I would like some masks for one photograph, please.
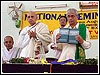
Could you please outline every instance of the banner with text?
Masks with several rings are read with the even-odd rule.
[[[78,22],[81,23],[85,23],[89,31],[90,37],[90,39],[98,39],[98,11],[96,10],[89,10],[85,11],[79,11],[78,14]],[[64,16],[65,15],[66,17],[66,11],[38,11],[36,12],[38,16],[38,21],[41,22],[46,23],[44,24],[48,25],[49,30],[51,34],[52,34],[54,30],[60,27],[59,21],[59,17],[63,15]],[[30,11],[25,11],[22,13],[21,28],[22,29],[30,24],[27,22],[27,13]]]

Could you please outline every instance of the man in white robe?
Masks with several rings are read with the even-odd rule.
[[[27,16],[27,19],[30,25],[28,26],[27,26],[21,30],[19,37],[18,45],[19,47],[22,51],[20,55],[20,57],[34,57],[34,52],[36,48],[37,41],[40,41],[43,47],[45,54],[48,50],[47,45],[48,47],[48,45],[51,41],[51,36],[48,29],[48,26],[43,23],[39,22],[37,22],[38,18],[36,14],[36,12],[30,11]]]
[[[19,56],[20,53],[17,47],[13,47],[14,42],[12,37],[10,36],[6,36],[4,39],[4,41],[5,49],[2,49],[2,59],[3,63],[9,62],[12,58],[20,57]]]

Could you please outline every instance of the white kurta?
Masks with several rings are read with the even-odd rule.
[[[52,42],[49,46],[49,47],[54,44],[56,45],[56,36],[59,32],[59,28],[55,30],[54,31],[52,35]],[[50,49],[53,50],[54,54],[54,57],[58,59],[59,59],[60,55],[61,55],[61,51],[57,50]]]
[[[8,61],[12,59],[13,58],[18,57],[20,53],[19,52],[17,47],[14,47],[8,51],[5,47],[5,49],[2,49],[2,57],[3,61]]]
[[[33,29],[32,26],[26,26],[21,32],[19,36],[18,42],[18,46],[19,48],[23,48],[27,46],[30,40],[28,33],[28,29],[29,30],[32,28],[33,32],[34,31],[35,27]]]
[[[57,43],[58,47],[61,45],[63,46],[62,51],[63,52],[59,51],[55,51],[55,54],[58,59],[59,57],[59,60],[64,60],[71,59],[75,59],[76,45],[75,44],[61,43]],[[84,40],[83,44],[81,44],[84,49],[87,49],[91,47],[91,42],[90,44],[89,40],[90,42],[89,33],[88,29],[86,29],[86,41]],[[56,36],[59,32],[59,29],[58,29],[54,31],[53,35],[53,39],[55,42]],[[78,22],[76,26],[76,27],[73,28],[78,28],[79,24]],[[72,28],[68,26],[70,25],[66,26],[66,28]],[[58,54],[58,55],[57,56],[57,54]]]
[[[41,40],[44,47],[45,48],[48,46],[45,44],[49,44],[51,42],[51,38],[47,25],[44,24],[40,22],[35,23],[37,24],[37,25],[33,27],[34,26],[26,26],[21,32],[19,36],[18,44],[19,48],[22,48],[22,51],[20,57],[27,57],[25,53],[26,53],[25,49],[26,51],[25,47],[26,49],[29,44],[30,40],[28,33],[28,30],[30,30],[34,32],[35,28],[36,30],[36,36],[38,40],[39,38],[40,42]],[[36,39],[35,37],[34,39]],[[33,51],[32,50],[32,52],[33,52]]]

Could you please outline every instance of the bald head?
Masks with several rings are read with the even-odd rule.
[[[11,39],[13,42],[13,38],[11,36],[7,36],[4,38],[4,42],[6,39]]]
[[[7,49],[8,50],[13,48],[13,46],[14,42],[12,37],[10,36],[6,36],[4,39],[4,44]]]
[[[29,14],[28,12],[27,16],[32,15],[33,15],[37,16],[35,11],[29,11]]]
[[[27,15],[27,19],[31,26],[35,24],[38,18],[37,19],[37,15],[36,12],[32,11],[30,11]]]

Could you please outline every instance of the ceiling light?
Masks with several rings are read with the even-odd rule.
[[[60,8],[67,7],[67,4],[60,4],[56,5],[43,5],[35,6],[36,9],[47,8]]]

